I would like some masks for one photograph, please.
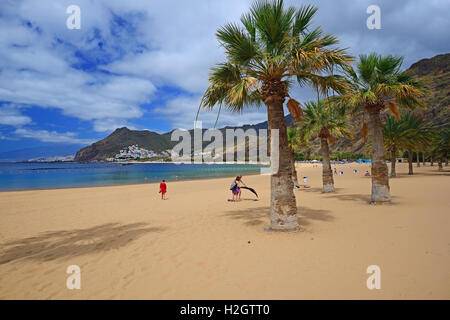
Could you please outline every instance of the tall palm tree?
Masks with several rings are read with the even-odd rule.
[[[303,6],[298,9],[291,7],[286,8],[281,0],[274,1],[255,1],[249,11],[241,17],[241,25],[229,23],[219,29],[216,34],[220,43],[225,50],[226,62],[213,66],[209,79],[209,86],[201,99],[200,108],[211,109],[215,106],[224,106],[232,111],[242,112],[244,108],[264,104],[267,108],[269,131],[278,130],[279,138],[279,150],[271,150],[271,160],[272,164],[279,158],[278,170],[271,175],[271,208],[270,212],[271,230],[290,230],[299,228],[296,201],[293,191],[292,172],[283,105],[287,97],[291,99],[286,103],[291,115],[298,119],[302,115],[299,103],[290,97],[289,90],[296,80],[299,86],[321,84],[322,91],[325,84],[338,92],[342,91],[346,88],[331,76],[327,76],[335,66],[347,66],[353,60],[344,50],[333,47],[339,42],[333,35],[324,35],[320,28],[311,29],[311,21],[318,8],[311,6]]]
[[[385,157],[385,151],[382,130],[381,112],[387,107],[398,119],[399,115],[398,106],[412,108],[422,105],[421,99],[424,94],[423,85],[411,74],[400,70],[404,58],[390,55],[383,56],[373,53],[369,55],[361,55],[356,69],[348,68],[346,73],[352,86],[350,91],[338,98],[342,106],[347,106],[356,110],[363,110],[368,117],[367,130],[371,141],[372,157],[372,186],[371,203],[383,203],[391,201],[388,173]]]
[[[399,151],[409,144],[411,138],[414,133],[414,129],[408,127],[408,119],[409,115],[403,114],[400,119],[401,120],[397,120],[392,116],[388,117],[383,125],[382,129],[384,141],[385,149],[390,152],[391,158],[391,172],[390,177],[392,178],[396,177],[396,155],[398,151]]]
[[[301,125],[304,132],[306,132],[307,138],[316,135],[320,138],[323,169],[323,193],[335,192],[333,174],[331,168],[330,158],[329,143],[334,143],[335,139],[333,135],[338,136],[343,136],[352,137],[344,111],[345,109],[332,108],[326,106],[323,100],[320,100],[316,102],[311,101],[306,103],[304,112],[305,118]]]
[[[298,178],[296,169],[295,164],[295,150],[297,150],[299,145],[299,140],[298,131],[296,127],[292,127],[287,129],[287,134],[288,144],[290,148],[290,158],[292,169],[292,179],[294,186],[298,188],[299,186]]]

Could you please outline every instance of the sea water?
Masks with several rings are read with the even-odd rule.
[[[263,166],[250,164],[186,164],[164,163],[136,163],[124,165],[120,163],[71,163],[0,163],[0,191],[15,190],[49,189],[58,188],[86,187],[120,185],[158,182],[164,179],[169,182],[179,180],[187,180],[253,174],[258,174]]]

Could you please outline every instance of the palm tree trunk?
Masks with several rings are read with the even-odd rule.
[[[420,152],[417,151],[416,153],[417,159],[416,158],[417,163],[417,167],[420,167]]]
[[[323,158],[322,162],[323,168],[323,193],[326,193],[335,192],[334,184],[333,175],[331,167],[328,142],[326,137],[322,137],[320,138],[321,144],[322,158]]]
[[[271,207],[270,211],[271,227],[272,230],[279,230],[286,231],[299,229],[297,213],[296,199],[293,190],[292,171],[291,164],[290,147],[288,146],[287,131],[283,108],[284,95],[280,96],[275,93],[267,97],[265,101],[268,111],[269,126],[271,131],[278,130],[279,140],[279,151],[271,149],[270,157],[272,166],[275,162],[279,162],[278,171],[271,174]],[[271,92],[280,90],[279,86],[285,86],[280,82],[269,84],[272,88]]]
[[[445,165],[446,166],[448,166],[448,158],[446,158]]]
[[[430,166],[434,166],[434,162],[432,154],[430,157]]]
[[[295,152],[291,147],[290,153],[291,151],[291,157],[290,155],[292,170],[292,179],[294,186],[300,187],[299,186],[299,185],[296,168],[295,165]]]
[[[413,175],[413,155],[411,150],[409,148],[408,151],[408,158],[409,170],[408,174],[411,175]]]
[[[390,189],[389,185],[388,170],[385,159],[385,152],[380,114],[380,109],[376,108],[368,110],[369,116],[368,126],[369,132],[369,136],[371,137],[372,147],[372,186],[371,203],[385,203],[391,201]]]
[[[439,158],[438,163],[438,171],[443,171],[442,160],[443,159]]]
[[[394,148],[392,148],[391,153],[391,172],[390,177],[392,178],[396,177],[396,149]]]
[[[422,164],[424,167],[426,163],[425,158],[425,153],[426,152],[422,151]]]

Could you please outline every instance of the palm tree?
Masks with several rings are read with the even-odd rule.
[[[447,162],[450,155],[450,129],[448,127],[440,129],[436,133],[435,138],[432,143],[432,153],[438,160],[438,170],[441,171],[443,170],[442,162],[444,161]]]
[[[199,108],[211,109],[215,106],[224,106],[232,111],[242,112],[244,108],[265,104],[267,108],[269,131],[277,130],[279,135],[279,150],[271,150],[271,160],[272,164],[279,159],[278,171],[271,175],[271,208],[270,212],[271,230],[290,230],[299,228],[296,201],[293,191],[292,172],[290,157],[290,150],[287,139],[287,131],[283,107],[286,98],[291,98],[286,104],[292,116],[298,120],[301,116],[300,104],[289,96],[289,90],[295,81],[301,86],[319,84],[323,91],[324,84],[339,92],[344,90],[345,86],[328,75],[335,66],[347,66],[353,59],[344,50],[333,47],[339,42],[333,35],[324,35],[320,28],[312,29],[310,24],[318,8],[311,6],[303,6],[298,9],[291,7],[286,8],[282,0],[270,1],[255,1],[248,12],[241,17],[241,25],[229,23],[219,29],[215,35],[225,50],[226,62],[213,66],[209,79],[209,86],[203,96]]]
[[[348,127],[348,123],[343,109],[331,108],[326,106],[323,100],[320,100],[316,102],[311,101],[306,103],[304,112],[305,118],[301,125],[308,138],[316,134],[320,137],[323,169],[323,193],[335,192],[333,174],[331,168],[330,158],[329,141],[332,145],[335,141],[334,135],[352,137],[351,132]]]
[[[393,116],[388,117],[383,125],[382,129],[384,141],[384,145],[387,151],[389,151],[391,156],[391,172],[390,177],[392,178],[396,177],[396,153],[406,146],[407,146],[411,138],[414,133],[414,129],[408,127],[408,119],[409,115],[403,114],[400,120],[396,120]]]
[[[288,145],[289,145],[291,154],[290,153],[290,158],[292,169],[292,179],[294,186],[294,187],[298,188],[299,186],[298,178],[296,169],[295,164],[295,150],[297,150],[299,145],[299,140],[298,131],[296,127],[292,127],[287,129],[287,133]]]
[[[402,117],[402,121],[404,124],[406,130],[408,130],[403,146],[407,149],[408,153],[408,159],[409,169],[408,174],[413,175],[413,151],[423,149],[431,143],[433,136],[433,128],[423,120],[424,119],[413,114],[407,114]],[[416,152],[418,158],[419,156],[419,152]]]
[[[422,105],[421,100],[424,94],[423,85],[411,74],[400,70],[403,61],[403,57],[395,57],[391,55],[383,56],[373,53],[369,55],[361,55],[356,70],[349,68],[345,71],[352,86],[351,90],[336,100],[342,106],[347,106],[355,110],[363,109],[368,118],[368,123],[363,125],[368,133],[371,141],[372,157],[372,186],[371,203],[383,203],[391,201],[388,173],[385,157],[385,151],[382,130],[381,112],[387,107],[399,119],[399,106],[410,108]]]

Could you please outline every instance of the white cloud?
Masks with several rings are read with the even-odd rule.
[[[31,118],[27,116],[21,114],[19,109],[16,106],[12,105],[5,105],[1,107],[0,108],[0,125],[7,125],[15,127],[23,126],[32,122]]]
[[[178,97],[170,100],[163,106],[155,108],[152,112],[154,116],[169,119],[175,128],[193,128],[196,115],[201,96],[194,96],[190,97]],[[238,126],[246,124],[253,124],[265,121],[267,118],[266,107],[260,108],[251,108],[246,110],[243,114],[237,113],[232,113],[223,108],[222,108],[217,126],[218,128],[226,126]],[[198,120],[203,122],[202,123],[203,128],[212,128],[216,120],[218,112],[218,107],[211,111],[201,109]]]
[[[34,105],[44,108],[58,108],[65,115],[85,120],[91,120],[98,130],[100,120],[121,122],[142,116],[144,111],[141,105],[149,103],[156,89],[151,80],[147,79],[89,71],[74,68],[73,64],[77,61],[74,55],[79,50],[87,50],[98,44],[90,42],[94,28],[100,28],[109,41],[117,38],[112,36],[108,28],[111,16],[107,5],[83,1],[84,7],[83,32],[69,31],[65,26],[66,13],[64,3],[48,2],[44,4],[31,1],[9,2],[4,5],[4,14],[0,19],[0,100],[12,103]],[[18,115],[9,115],[8,119],[4,118],[1,124],[9,123],[28,124],[31,119]],[[56,44],[56,38],[63,39],[70,45]],[[126,41],[120,49],[127,48]],[[104,53],[107,57],[112,52],[108,51]]]
[[[102,119],[100,120],[95,120],[94,123],[94,130],[97,132],[111,132],[118,128],[125,127],[126,127],[131,130],[135,130],[136,128],[134,125],[126,121],[118,119]]]
[[[93,140],[89,139],[85,139],[77,138],[77,133],[71,132],[59,133],[55,131],[39,130],[34,130],[28,129],[20,128],[16,129],[14,133],[18,136],[23,138],[27,138],[36,139],[43,142],[63,143],[76,144],[90,144],[94,142]]]

